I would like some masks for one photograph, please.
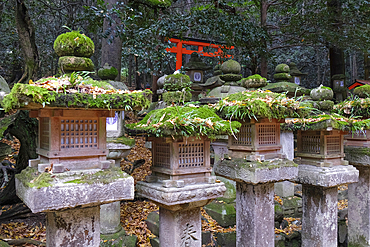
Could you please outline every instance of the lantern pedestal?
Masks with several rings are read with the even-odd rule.
[[[338,186],[343,184],[352,183],[356,183],[358,180],[358,171],[352,166],[319,167],[310,165],[298,165],[298,176],[295,181],[302,184],[302,208],[303,212],[302,223],[302,247],[317,246],[323,246],[332,247],[337,246],[337,215],[338,209],[337,205],[338,197]]]
[[[279,159],[263,162],[249,162],[244,159],[226,159],[222,161],[216,166],[215,171],[216,175],[221,176],[236,181],[236,200],[237,246],[246,247],[261,247],[274,246],[275,237],[274,230],[274,183],[295,178],[299,172],[297,166],[294,162],[284,159]]]
[[[198,184],[188,185],[181,188],[166,188],[160,183],[156,183],[138,182],[136,186],[137,194],[151,200],[160,207],[159,216],[159,220],[160,224],[159,229],[159,240],[161,246],[185,246],[200,247],[202,246],[201,235],[201,219],[200,208],[208,204],[215,198],[223,196],[226,189],[223,183]]]
[[[152,175],[147,178],[147,182],[138,182],[136,186],[137,194],[151,200],[160,207],[160,215],[159,238],[161,246],[188,246],[201,247],[202,243],[201,238],[201,227],[200,208],[206,205],[216,198],[222,196],[226,190],[224,183],[216,183],[216,176],[211,176],[210,157],[210,141],[206,138],[187,137],[176,140],[169,138],[151,138],[152,144]]]
[[[108,152],[106,145],[106,117],[111,117],[113,112],[106,110],[56,109],[38,109],[30,111],[30,116],[39,118],[39,141],[37,151],[39,158],[29,161],[29,167],[16,176],[16,187],[18,197],[30,208],[33,213],[42,212],[47,212],[47,246],[100,246],[100,205],[134,198],[134,179],[118,169],[114,170],[108,169],[113,167],[114,161],[105,159]],[[53,175],[45,173],[47,171]]]
[[[348,185],[348,243],[355,246],[370,246],[370,203],[369,205],[370,197],[370,155],[367,140],[364,140],[363,147],[361,143],[357,143],[358,147],[352,146],[345,146],[346,159],[348,160],[351,165],[355,166],[359,173],[359,182]]]

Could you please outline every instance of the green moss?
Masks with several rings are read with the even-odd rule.
[[[263,87],[267,85],[267,79],[263,77],[258,74],[254,74],[256,75],[252,75],[246,78],[242,79],[241,84],[243,86],[247,88],[256,88]]]
[[[259,118],[280,119],[290,117],[300,117],[307,115],[310,111],[311,105],[308,103],[289,98],[284,94],[280,94],[276,93],[259,91],[245,91],[233,94],[232,94],[220,101],[218,103],[215,108],[222,116],[228,119],[231,118],[244,120],[245,119]]]
[[[288,92],[297,96],[304,95],[309,95],[311,90],[301,87],[294,83],[288,82],[278,82],[276,83],[270,83],[266,86],[262,88],[265,90],[269,90],[273,92],[280,93],[284,92]]]
[[[275,71],[277,73],[289,73],[290,71],[290,69],[288,65],[286,64],[280,64],[276,66]]]
[[[177,104],[183,103],[191,101],[192,97],[192,96],[191,92],[183,91],[172,91],[170,92],[166,92],[162,94],[163,100],[168,105],[172,105],[172,103]]]
[[[346,78],[344,74],[337,74],[332,76],[332,80],[341,80]]]
[[[167,7],[171,6],[172,2],[172,0],[147,0],[148,4],[155,6],[163,7]]]
[[[362,235],[358,236],[357,237],[357,241],[352,240],[348,243],[348,247],[361,247],[368,246],[368,242],[364,236]]]
[[[24,186],[27,187],[33,188],[34,187],[38,189],[45,187],[48,187],[52,185],[51,183],[54,179],[51,177],[52,175],[48,173],[43,172],[43,173],[38,172],[36,168],[27,167],[26,169],[22,170],[22,172],[18,174],[15,175],[18,180],[21,181]]]
[[[89,184],[100,183],[107,184],[113,182],[118,179],[121,178],[125,178],[129,177],[129,175],[125,173],[118,167],[113,167],[113,168],[100,171],[97,172],[92,174],[85,174],[80,177],[80,178],[72,180],[66,182],[64,183],[68,183],[85,184],[83,183]]]
[[[270,170],[279,168],[284,167],[298,167],[298,164],[297,164],[292,161],[285,159],[276,159],[268,161],[258,162],[260,161],[253,161],[251,162],[241,158],[234,158],[230,159],[226,159],[222,161],[222,164],[226,166],[235,167],[239,167],[236,169],[244,169],[252,171],[254,171],[262,169],[266,169]]]
[[[141,91],[124,94],[103,94],[95,95],[83,93],[75,93],[71,94],[57,93],[54,91],[50,91],[45,88],[24,84],[15,84],[10,94],[5,97],[2,103],[3,108],[6,112],[10,110],[25,107],[31,102],[39,104],[43,107],[48,106],[53,107],[70,108],[90,108],[113,109],[136,110],[140,110],[149,106],[150,102],[147,97],[152,92],[148,90]],[[102,87],[108,89],[112,89],[112,86],[106,82],[102,81],[95,81],[90,78],[83,81],[81,83]]]
[[[225,62],[221,65],[221,69],[224,74],[239,74],[241,70],[241,66],[240,65],[237,61],[231,59]]]
[[[62,34],[58,36],[54,42],[54,49],[58,56],[71,56],[86,57],[88,58],[92,56],[94,52],[95,48],[93,41],[88,37],[86,35],[82,34],[78,31],[74,31],[70,32],[67,32]]]
[[[148,113],[145,118],[136,124],[130,124],[126,126],[132,129],[132,131],[140,131],[156,137],[171,137],[204,136],[214,139],[218,134],[230,134],[237,131],[241,124],[235,121],[231,123],[222,119],[206,106],[202,107],[182,107],[175,106],[162,109],[154,110]]]
[[[366,85],[368,84],[361,86],[355,88],[353,91],[354,94],[361,98],[366,98],[370,97],[370,85]]]
[[[317,101],[330,100],[332,99],[334,94],[332,89],[328,87],[325,87],[321,85],[320,87],[311,90],[311,91],[310,95],[312,99]]]
[[[119,143],[133,147],[134,145],[135,147],[135,139],[133,138],[131,138],[124,136],[117,138],[107,138],[107,143]]]
[[[317,102],[319,106],[319,109],[323,111],[329,111],[333,109],[334,103],[333,101],[329,100],[323,100],[325,101],[321,101]]]
[[[58,66],[64,70],[62,71],[93,71],[94,69],[94,65],[91,59],[89,58],[84,57],[68,56],[63,56],[61,57],[60,57],[58,62]]]
[[[0,141],[3,137],[3,135],[5,131],[6,131],[10,124],[11,125],[13,123],[18,115],[19,114],[13,114],[11,115],[3,117],[5,118],[0,119]]]
[[[219,76],[221,80],[228,82],[231,81],[237,81],[241,80],[242,76],[238,74],[224,74]]]
[[[190,90],[190,86],[192,85],[192,81],[191,83],[190,78],[188,75],[178,74],[172,74],[165,77],[164,89],[168,91],[182,91],[182,89]]]
[[[350,120],[344,117],[337,114],[331,114],[333,115],[325,114],[320,115],[308,117],[307,118],[287,120],[284,122],[286,123],[281,125],[282,129],[294,131],[299,130],[325,130],[329,128],[345,131],[354,130],[353,125]]]
[[[98,71],[98,75],[101,79],[106,80],[108,79],[113,80],[117,77],[118,73],[118,71],[115,67],[111,66],[104,66],[104,67],[99,69]]]
[[[275,80],[290,80],[292,78],[290,74],[288,73],[276,73],[278,74],[274,74],[274,76],[273,76]]]

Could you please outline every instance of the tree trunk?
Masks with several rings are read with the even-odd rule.
[[[367,53],[365,53],[364,56],[364,64],[365,76],[364,74],[365,78],[363,79],[367,80],[370,80],[370,55]]]
[[[265,39],[263,38],[262,37],[261,42],[262,46],[265,50],[264,54],[261,54],[261,76],[267,78],[268,71],[267,66],[267,56],[266,58],[267,52],[267,43]],[[266,0],[261,0],[261,7],[260,12],[261,10],[260,17],[261,23],[260,23],[262,28],[266,30],[267,18],[268,4]]]
[[[329,51],[330,53],[330,71],[331,79],[333,75],[340,74],[345,74],[345,65],[344,54],[343,49],[335,47],[330,47]],[[331,81],[330,86],[331,84],[331,88],[333,88],[333,82],[334,81],[330,80]]]
[[[9,133],[19,139],[20,143],[20,148],[16,164],[16,169],[15,174],[19,173],[28,166],[28,159],[36,159],[38,156],[36,152],[37,128],[38,124],[36,119],[30,118],[28,115],[28,111],[20,111],[15,121],[9,128]],[[15,184],[15,179],[13,175],[11,179],[7,185],[4,189],[0,194],[0,205],[11,204],[20,201],[16,195]]]
[[[102,45],[101,52],[102,50],[101,61],[101,66],[104,66],[105,63],[107,63],[111,66],[115,67],[118,71],[118,74],[115,80],[120,81],[121,79],[121,69],[122,45],[122,41],[118,35],[116,37],[116,28],[120,25],[120,21],[119,17],[115,14],[112,15],[113,22],[111,24],[107,18],[104,19],[103,28],[103,32],[108,30],[112,30],[108,38],[102,38]],[[106,2],[108,5],[108,9],[112,7],[116,2],[116,0],[107,0]]]
[[[27,9],[25,5],[24,0],[15,0],[16,2],[15,10],[16,24],[20,45],[22,49],[25,64],[23,74],[21,78],[18,82],[23,83],[27,83],[31,79],[35,80],[37,75],[39,58],[38,53],[37,47],[35,41],[35,31]]]

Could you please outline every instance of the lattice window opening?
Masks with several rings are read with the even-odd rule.
[[[236,135],[237,139],[233,138],[232,140],[232,144],[234,145],[251,146],[252,144],[252,131],[251,124],[243,124]]]
[[[341,152],[341,140],[340,136],[328,136],[327,139],[327,153],[328,155],[333,154],[340,154]]]
[[[320,135],[312,135],[308,136],[302,136],[302,152],[304,153],[319,154],[321,150],[321,139]]]
[[[204,147],[203,143],[191,143],[187,144],[179,144],[179,168],[186,168],[199,167],[204,166]]]
[[[50,135],[49,125],[50,119],[48,118],[41,118],[40,123],[40,148],[47,150],[49,150],[50,140],[49,141]]]
[[[170,144],[162,143],[155,143],[154,150],[155,155],[154,156],[154,166],[168,168],[170,168]]]
[[[263,124],[259,126],[258,127],[258,141],[259,145],[263,146],[264,145],[275,145],[277,144],[276,131],[276,125],[274,124]]]
[[[98,148],[98,119],[82,119],[84,120],[78,119],[77,120],[71,119],[67,119],[65,120],[61,120],[60,128],[61,130],[60,144],[62,149],[67,148]]]

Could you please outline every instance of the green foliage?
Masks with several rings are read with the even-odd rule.
[[[242,125],[237,121],[231,122],[223,120],[207,107],[191,107],[189,106],[183,107],[174,106],[152,111],[142,120],[139,123],[127,125],[127,127],[133,130],[144,132],[156,137],[171,137],[175,138],[179,137],[200,136],[206,136],[211,139],[214,139],[216,135],[236,133],[238,128]]]
[[[133,147],[134,145],[135,147],[135,139],[133,138],[131,138],[124,136],[117,138],[107,138],[107,144],[108,142],[113,143],[119,143]]]
[[[355,98],[350,98],[346,100],[335,105],[334,104],[333,110],[334,112],[344,116],[352,117],[369,118],[370,116],[370,98],[363,98],[353,97]]]
[[[258,90],[259,91],[246,91],[237,93],[230,95],[219,102],[215,107],[223,117],[240,120],[256,118],[257,119],[265,118],[274,119],[282,119],[290,117],[301,117],[309,114],[313,107],[308,103],[293,98],[289,98],[284,94],[275,93]]]
[[[18,180],[21,181],[24,186],[39,189],[44,187],[48,187],[52,185],[51,183],[54,179],[52,178],[50,173],[42,172],[43,173],[38,172],[36,168],[27,167],[26,169],[22,170],[22,172],[18,174],[15,175]]]
[[[345,131],[348,131],[352,129],[351,124],[351,120],[347,118],[337,114],[322,114],[315,116],[310,116],[305,118],[285,120],[285,124],[282,124],[282,128],[288,130],[294,131],[299,130],[325,130],[329,128]]]
[[[57,37],[54,43],[54,49],[58,56],[69,56],[86,57],[88,58],[92,56],[95,50],[95,46],[92,40],[84,34],[82,34],[78,31],[70,31],[72,32],[67,32],[62,34]]]
[[[192,84],[188,75],[184,75],[179,73],[180,74],[172,74],[165,77],[165,80],[164,89],[168,91],[182,91],[184,88],[185,90],[186,91],[190,91],[190,88]]]
[[[370,85],[366,85],[368,84],[361,86],[355,88],[353,92],[356,95],[361,98],[365,98],[370,97]]]

